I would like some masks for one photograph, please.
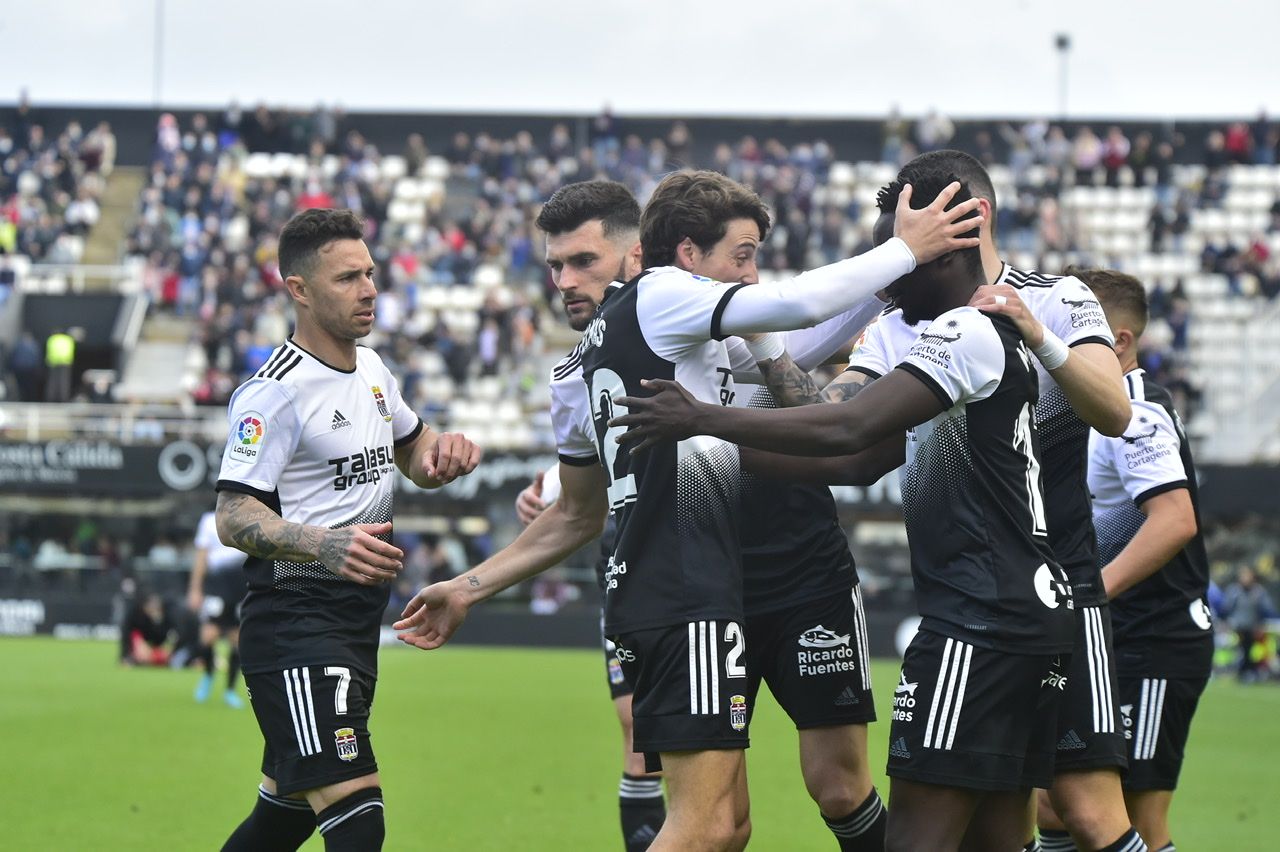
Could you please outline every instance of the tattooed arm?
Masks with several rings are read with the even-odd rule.
[[[225,490],[219,493],[216,514],[217,528],[220,540],[226,545],[263,559],[281,559],[300,563],[319,562],[334,574],[364,585],[374,585],[392,580],[402,568],[403,551],[376,537],[390,533],[392,524],[361,524],[335,529],[287,522],[253,495]]]
[[[852,398],[865,388],[874,378],[868,374],[857,370],[850,369],[844,371],[838,375],[822,390],[821,395],[823,401],[834,403],[842,402]]]
[[[783,407],[790,407],[820,403],[824,400],[816,384],[811,376],[797,365],[789,353],[783,352],[779,357],[757,362],[768,389],[776,401]]]

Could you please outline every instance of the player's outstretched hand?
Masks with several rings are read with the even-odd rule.
[[[681,440],[697,433],[695,423],[703,405],[677,382],[669,380],[642,380],[641,387],[657,392],[650,397],[619,397],[614,404],[627,412],[610,420],[610,427],[627,427],[628,431],[617,437],[618,443],[630,445],[630,451],[634,453],[665,440]]]
[[[423,470],[427,477],[440,485],[444,485],[475,470],[482,457],[482,451],[480,447],[461,433],[441,433],[423,457]]]
[[[920,265],[927,263],[950,251],[976,247],[979,243],[978,238],[959,236],[981,226],[983,219],[980,215],[959,221],[961,217],[979,208],[979,199],[973,198],[950,209],[945,208],[962,186],[957,180],[946,187],[930,205],[920,209],[912,209],[910,203],[913,189],[910,183],[904,186],[900,195],[895,213],[894,234],[905,242]]]
[[[451,581],[444,581],[422,588],[404,608],[401,619],[393,624],[393,629],[401,632],[396,636],[400,641],[424,650],[432,650],[445,644],[452,636],[465,619],[470,608],[463,594],[457,592]]]
[[[1004,315],[1013,320],[1028,347],[1034,350],[1044,343],[1044,328],[1021,299],[1016,288],[1006,284],[997,284],[978,287],[968,305],[988,313]]]
[[[363,585],[376,585],[393,580],[403,568],[403,552],[393,545],[376,537],[389,534],[392,528],[392,523],[361,524],[324,531],[319,561],[335,574]]]
[[[539,472],[531,484],[521,491],[517,498],[515,506],[518,519],[523,526],[527,526],[541,514],[548,507],[542,498],[545,472]]]

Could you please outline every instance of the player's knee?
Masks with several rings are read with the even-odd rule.
[[[316,817],[318,828],[324,838],[326,852],[361,852],[380,849],[385,835],[382,793],[381,787],[373,786],[359,789],[322,810]]]
[[[864,780],[859,778],[857,773],[841,766],[804,767],[803,775],[807,791],[826,817],[839,818],[849,814],[859,807],[866,798],[872,786],[869,777]]]
[[[750,839],[752,831],[752,825],[749,817],[745,817],[735,822],[734,834],[732,844],[730,848],[736,852],[745,849]]]

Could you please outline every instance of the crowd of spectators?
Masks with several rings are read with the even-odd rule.
[[[111,173],[116,158],[116,139],[106,121],[88,130],[77,121],[70,121],[59,133],[39,123],[24,95],[6,126],[0,126],[0,254],[22,254],[38,262],[69,264],[79,262],[83,249],[83,239],[100,217],[99,201],[106,177]]]

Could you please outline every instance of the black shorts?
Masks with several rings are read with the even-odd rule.
[[[739,623],[721,620],[704,620],[683,625],[645,630],[612,637],[624,675],[633,687],[633,751],[645,753],[648,766],[654,766],[660,752],[744,749],[749,746],[748,728],[747,673],[744,635]]]
[[[601,635],[607,679],[612,700],[614,700],[631,695],[633,690],[624,673],[618,658],[615,644],[603,634],[603,612],[601,618]]]
[[[376,678],[348,667],[318,665],[268,673],[244,674],[251,703],[265,742],[261,772],[276,781],[278,795],[289,795],[377,772],[368,725]]]
[[[1153,678],[1122,672],[1119,679],[1120,707],[1124,733],[1129,749],[1129,770],[1123,781],[1124,789],[1134,791],[1176,789],[1192,719],[1208,680],[1208,675],[1198,678]]]
[[[799,729],[852,724],[864,724],[875,721],[865,617],[858,587],[778,611],[747,617],[748,702],[753,711],[762,679],[773,696]]]
[[[1064,690],[1058,713],[1056,757],[1056,769],[1060,771],[1086,770],[1113,767],[1123,770],[1127,763],[1125,738],[1121,729],[1110,609],[1105,606],[1080,607],[1076,612],[1076,634]]]
[[[247,592],[246,576],[242,569],[236,568],[207,573],[204,580],[204,601],[201,608],[201,623],[211,623],[224,630],[236,628],[240,626],[240,609]]]
[[[964,642],[924,630],[918,632],[906,651],[894,700],[887,773],[892,777],[938,785],[988,791],[1009,791],[1037,786],[1046,787],[1052,782],[1056,713],[1061,694],[1065,660],[1056,655],[1020,655],[976,647]]]

